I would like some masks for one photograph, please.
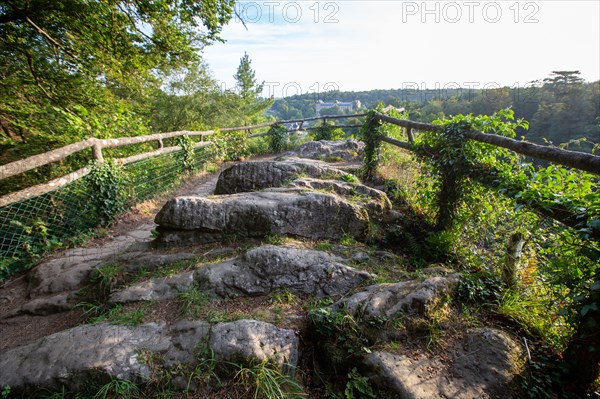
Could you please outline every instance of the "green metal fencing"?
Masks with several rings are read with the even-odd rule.
[[[94,228],[101,224],[102,219],[93,203],[88,183],[85,177],[53,191],[8,205],[0,208],[0,281],[20,270],[31,267],[45,254],[55,249],[77,245],[90,236]],[[123,167],[129,181],[129,195],[128,202],[130,206],[173,188],[185,174],[181,162],[182,150],[141,160],[127,165]],[[200,170],[209,158],[209,152],[206,147],[195,149],[194,168]]]

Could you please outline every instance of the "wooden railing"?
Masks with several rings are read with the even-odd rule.
[[[519,154],[545,161],[561,165],[578,169],[600,175],[600,157],[592,154],[567,150],[554,147],[543,146],[524,141],[519,141],[499,135],[483,133],[483,132],[472,130],[465,132],[465,137],[477,141],[509,149]],[[406,128],[408,137],[408,142],[403,142],[386,137],[381,140],[404,148],[410,148],[413,137],[412,130],[443,131],[444,126],[398,119],[377,113],[374,118],[381,121],[391,123]]]
[[[472,130],[465,132],[465,138],[509,149],[516,153],[540,160],[573,168],[600,175],[600,156],[552,147],[542,146],[497,135]],[[518,198],[516,203],[521,203],[542,215],[558,221],[567,226],[580,229],[588,220],[581,220],[581,215],[575,213],[569,208],[560,204],[554,204],[550,206],[546,203],[531,200],[525,202]],[[412,130],[433,131],[440,132],[444,130],[443,126],[398,119],[377,113],[372,117],[376,120],[396,125],[405,128],[408,141],[402,141],[386,136],[380,138],[380,140],[398,147],[412,151],[416,148],[414,144],[414,138]],[[499,176],[499,171],[486,168],[478,168],[474,166],[468,173],[471,178],[490,188],[498,188],[499,182],[495,176]],[[513,186],[509,184],[504,187],[503,192],[507,195],[516,194],[525,187]],[[600,229],[594,226],[589,228],[591,237],[600,241]]]
[[[102,150],[108,148],[113,148],[156,141],[159,147],[157,150],[135,155],[125,158],[116,159],[119,163],[124,165],[144,159],[180,150],[180,146],[163,147],[163,140],[185,136],[200,136],[203,140],[194,146],[201,147],[212,144],[210,141],[204,141],[204,137],[212,135],[217,131],[207,130],[205,131],[179,131],[141,136],[104,139],[91,138],[50,151],[0,166],[0,181],[51,163],[58,162],[78,152],[92,148],[92,158],[98,162],[103,162],[104,158]],[[49,192],[72,182],[89,174],[91,168],[85,167],[55,179],[18,191],[0,197],[0,207]],[[246,126],[233,127],[218,129],[222,132],[247,131],[251,137],[259,137],[267,134],[252,134],[252,130],[280,124],[300,123],[300,129],[305,122],[323,120],[323,121],[356,117],[363,117],[367,114],[361,114],[317,117],[269,122]],[[340,127],[359,127],[356,125],[344,125]]]

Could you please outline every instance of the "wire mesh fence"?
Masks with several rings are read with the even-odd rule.
[[[0,208],[0,282],[11,275],[34,264],[50,251],[63,247],[70,247],[78,244],[90,237],[93,229],[101,224],[103,220],[92,200],[92,193],[85,177],[53,191],[8,205]],[[130,206],[173,188],[186,174],[182,162],[182,150],[141,160],[122,167],[128,179],[129,194],[127,202]],[[209,151],[204,147],[195,149],[193,169],[200,170],[209,159]]]

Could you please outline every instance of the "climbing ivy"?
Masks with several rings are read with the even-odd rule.
[[[86,178],[92,203],[102,224],[105,225],[111,224],[119,214],[125,210],[127,201],[130,196],[128,189],[128,180],[127,176],[121,167],[114,160],[107,160],[106,162],[93,164],[91,172]]]
[[[285,148],[288,134],[285,126],[277,124],[270,127],[269,131],[267,133],[269,148],[270,152],[275,153],[282,152]]]
[[[345,135],[342,129],[339,128],[331,122],[322,121],[323,123],[315,129],[314,138],[315,141],[324,140],[340,140],[344,139]]]
[[[222,132],[217,129],[212,137],[213,144],[211,147],[211,155],[215,160],[230,161],[235,161],[240,160],[249,155],[248,135],[246,131],[238,131]]]
[[[361,138],[365,143],[362,171],[363,177],[367,180],[372,180],[376,173],[380,160],[380,147],[381,143],[380,139],[384,134],[382,127],[382,122],[373,118],[377,110],[369,110],[364,123],[360,130]]]
[[[424,131],[415,147],[415,152],[425,171],[424,177],[431,180],[433,184],[428,185],[435,191],[437,210],[437,227],[441,230],[451,227],[455,216],[457,206],[472,186],[469,177],[473,170],[484,165],[488,168],[498,166],[502,164],[508,166],[515,164],[518,158],[507,150],[491,145],[470,140],[465,137],[465,133],[471,130],[479,130],[485,133],[492,133],[513,138],[517,127],[528,128],[527,122],[520,120],[513,123],[514,115],[512,109],[505,109],[491,116],[458,115],[448,120],[433,122],[444,125],[444,131]]]
[[[185,135],[177,138],[177,144],[182,149],[177,158],[182,171],[185,173],[189,173],[193,171],[195,163],[194,164],[195,152],[194,142],[189,136]]]

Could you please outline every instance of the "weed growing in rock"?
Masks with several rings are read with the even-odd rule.
[[[361,375],[355,367],[348,373],[348,381],[344,393],[346,399],[364,399],[371,398],[373,399],[377,397],[370,384],[368,377]]]
[[[243,386],[247,393],[251,394],[254,399],[261,397],[272,399],[302,398],[306,397],[303,387],[294,379],[285,373],[279,365],[268,360],[264,360],[258,363],[252,363],[248,366],[241,366],[233,379]]]
[[[122,272],[120,265],[116,263],[113,263],[101,266],[93,270],[91,274],[91,282],[97,285],[102,294],[106,295],[110,294],[117,284],[120,276]]]
[[[130,326],[136,326],[141,324],[146,314],[145,309],[150,304],[142,304],[139,308],[129,311],[124,311],[122,305],[117,305],[106,312],[101,306],[87,303],[83,303],[79,306],[87,308],[84,312],[84,315],[90,317],[86,320],[90,324],[97,324],[106,322],[106,323]]]
[[[95,399],[103,399],[120,398],[124,399],[137,398],[142,398],[141,393],[138,387],[133,383],[129,381],[117,379],[111,379],[109,382],[99,387],[98,392],[92,397]]]
[[[180,293],[178,299],[181,312],[184,317],[192,318],[196,317],[205,309],[209,302],[209,297],[197,287],[192,287],[187,290]]]
[[[272,301],[279,304],[286,305],[292,305],[296,304],[298,300],[297,296],[290,291],[286,288],[283,289],[275,292],[271,294]]]

